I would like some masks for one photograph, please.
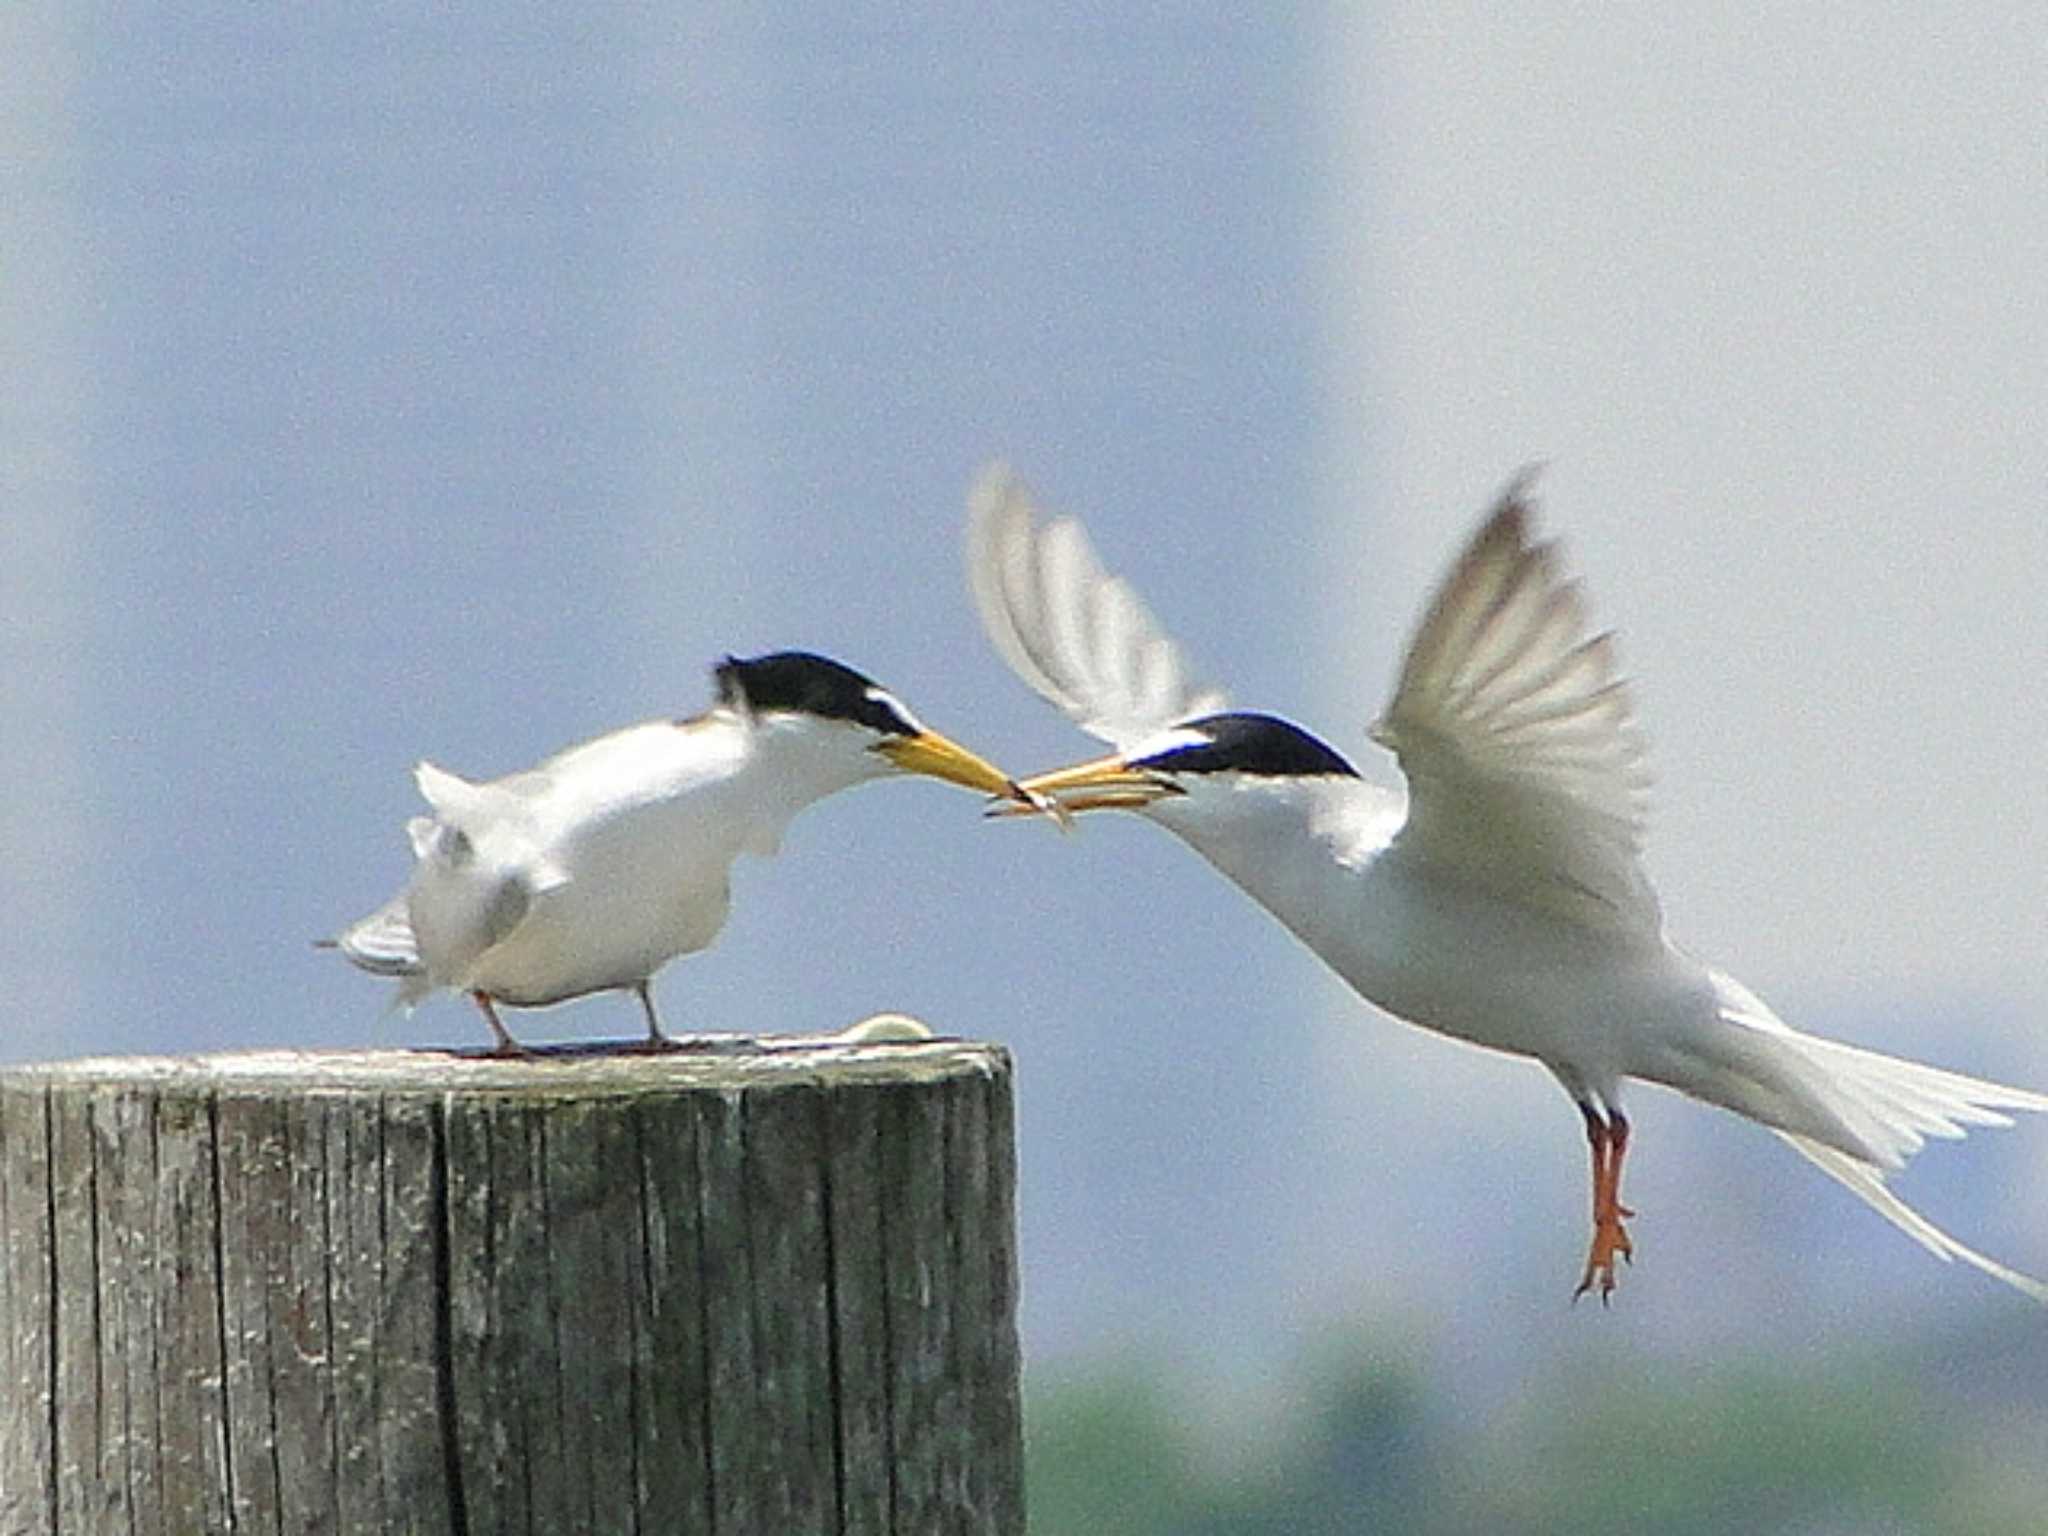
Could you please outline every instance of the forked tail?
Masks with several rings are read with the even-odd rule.
[[[1830,1146],[1796,1134],[1781,1131],[1776,1134],[1821,1169],[1835,1178],[1880,1214],[1945,1261],[1958,1259],[2048,1305],[2048,1285],[2002,1264],[1960,1242],[1911,1208],[1887,1187],[1884,1168],[1854,1158]],[[2011,1123],[2003,1117],[1982,1123]]]
[[[409,1010],[434,987],[420,956],[408,913],[408,893],[402,890],[378,910],[354,923],[333,939],[316,941],[319,947],[334,948],[357,967],[368,972],[397,979],[400,984],[388,1011]]]
[[[2048,1285],[2004,1265],[1954,1239],[1899,1199],[1885,1182],[1933,1137],[1959,1140],[1974,1126],[2004,1127],[2014,1123],[2008,1111],[2048,1112],[2048,1095],[2011,1087],[1793,1031],[1741,984],[1717,974],[1722,1018],[1745,1029],[1751,1050],[1741,1052],[1763,1070],[1749,1084],[1760,1100],[1786,1106],[1798,1099],[1805,1113],[1758,1113],[1760,1106],[1734,1105],[1771,1125],[1777,1136],[1942,1260],[1962,1261],[2046,1304]]]
[[[334,947],[355,966],[372,974],[404,978],[424,973],[410,921],[406,892],[402,891],[376,911],[354,923],[322,947]]]

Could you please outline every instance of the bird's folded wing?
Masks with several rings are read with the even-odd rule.
[[[1398,840],[1402,850],[1509,898],[1607,926],[1654,931],[1661,925],[1657,902],[1638,861],[1649,772],[1627,689],[1617,673],[1612,635],[1589,636],[1578,585],[1562,579],[1554,545],[1530,542],[1527,472],[1512,483],[1439,589],[1410,646],[1392,703],[1373,731],[1374,738],[1395,752],[1410,786],[1410,813]]]
[[[1008,665],[1031,687],[1088,732],[1122,749],[1181,721],[1217,712],[1225,706],[1225,695],[1190,679],[1178,649],[1130,585],[1104,570],[1081,524],[1067,516],[1042,522],[1028,491],[1006,465],[994,464],[982,472],[971,493],[967,545],[968,580],[989,638]]]

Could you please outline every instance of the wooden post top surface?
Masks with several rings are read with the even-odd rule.
[[[0,1067],[0,1381],[24,1385],[0,1395],[0,1531],[434,1531],[718,1531],[723,1536],[1023,1536],[1012,1067],[1002,1047],[954,1038],[877,1039],[857,1026],[850,1036],[688,1036],[666,1051],[635,1042],[541,1048],[524,1057],[432,1049],[246,1050],[184,1056],[105,1056]]]
[[[95,1056],[0,1066],[0,1083],[13,1088],[147,1087],[170,1093],[481,1095],[536,1101],[733,1090],[801,1083],[824,1087],[876,1083],[937,1082],[968,1075],[988,1076],[1007,1072],[1010,1058],[1003,1046],[945,1036],[913,1041],[857,1042],[835,1035],[758,1036],[729,1034],[680,1037],[673,1049],[659,1051],[613,1042],[535,1047],[527,1056],[500,1056],[489,1051],[430,1048],[297,1049],[263,1048],[177,1056]]]

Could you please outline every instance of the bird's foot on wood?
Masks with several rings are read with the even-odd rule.
[[[524,1058],[534,1053],[518,1042],[505,1028],[490,995],[481,990],[473,990],[470,995],[485,1017],[493,1033],[494,1043],[491,1054],[503,1058]]]

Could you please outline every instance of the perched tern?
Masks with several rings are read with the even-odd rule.
[[[2012,1123],[2005,1110],[2048,1111],[2048,1097],[1804,1034],[1784,1023],[1748,988],[1667,941],[1657,898],[1639,862],[1647,761],[1609,633],[1588,637],[1582,597],[1553,544],[1532,541],[1529,475],[1509,485],[1438,589],[1408,649],[1391,704],[1370,735],[1399,760],[1407,795],[1367,783],[1334,748],[1272,715],[1227,711],[1223,695],[1192,682],[1176,648],[1129,585],[1105,571],[1078,521],[1042,520],[1016,477],[995,465],[970,495],[969,580],[989,638],[1018,677],[1115,752],[1021,783],[1068,814],[1106,808],[1133,810],[1179,837],[1278,919],[1367,1000],[1411,1024],[1543,1063],[1579,1107],[1591,1148],[1593,1237],[1575,1295],[1613,1293],[1616,1261],[1633,1257],[1619,1185],[1631,1128],[1621,1106],[1625,1079],[1659,1083],[1762,1124],[1927,1248],[2048,1302],[2048,1287],[1963,1245],[1901,1202],[1885,1181],[1932,1137]]]
[[[997,796],[1022,796],[1016,783],[991,764],[926,727],[894,695],[854,670],[822,656],[789,650],[716,666],[714,705],[692,718],[647,721],[574,746],[521,773],[478,784],[422,761],[415,779],[432,812],[407,824],[416,865],[406,888],[328,943],[363,970],[400,979],[398,1002],[408,1007],[436,987],[466,990],[482,1010],[502,1053],[522,1050],[499,1019],[498,1006],[542,1007],[603,990],[632,990],[645,1011],[650,1044],[665,1043],[648,983],[666,961],[710,946],[727,919],[730,867],[739,854],[773,855],[790,820],[815,801],[866,781],[901,773],[922,774]]]

